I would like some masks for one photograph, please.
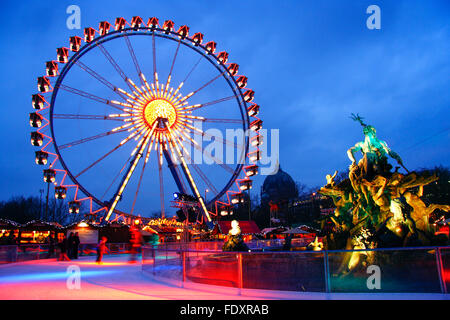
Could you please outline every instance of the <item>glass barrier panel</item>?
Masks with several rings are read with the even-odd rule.
[[[18,247],[14,245],[1,245],[0,248],[0,264],[10,263],[18,261],[17,260],[17,249]]]
[[[88,256],[97,255],[97,244],[93,243],[89,243],[91,244],[80,244],[79,247],[79,256]]]
[[[442,278],[447,290],[447,293],[450,293],[450,248],[440,248],[440,252],[442,264],[441,272]]]
[[[236,252],[192,251],[185,251],[185,281],[189,281],[197,283],[230,287],[238,287],[238,255]]]
[[[45,259],[49,258],[49,245],[44,244],[40,244],[42,245],[39,245],[39,250],[38,259]]]
[[[25,261],[34,260],[38,259],[39,255],[39,245],[19,245],[18,248],[17,257],[17,261]]]
[[[175,280],[182,280],[182,276],[183,272],[182,268],[182,255],[180,250],[164,250],[156,249],[152,271],[154,276],[164,277],[169,278]]]
[[[328,252],[330,288],[331,292],[396,292],[439,293],[441,292],[439,275],[437,267],[436,252],[434,249],[388,250],[379,249],[374,251],[332,252]]]
[[[155,254],[156,250],[152,247],[148,246],[146,246],[142,248],[142,270],[148,272],[153,272],[153,265],[155,258]]]
[[[318,292],[325,291],[325,280],[324,257],[322,252],[263,252],[259,253],[242,253],[243,288],[273,290]]]

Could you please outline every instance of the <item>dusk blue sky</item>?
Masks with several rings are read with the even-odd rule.
[[[324,185],[326,174],[348,167],[347,149],[363,138],[361,126],[348,118],[352,112],[361,114],[368,123],[376,127],[378,136],[403,158],[404,164],[409,170],[440,165],[449,166],[450,108],[450,1],[358,1],[354,0],[326,1],[266,1],[262,0],[218,1],[108,1],[0,1],[1,32],[1,46],[2,124],[1,129],[2,143],[0,199],[4,200],[16,195],[39,195],[39,189],[44,187],[41,168],[34,163],[34,150],[29,141],[31,129],[28,122],[28,113],[32,112],[31,95],[36,92],[36,78],[44,74],[45,61],[56,59],[56,47],[68,46],[68,38],[73,35],[82,36],[82,30],[69,30],[66,26],[66,8],[73,3],[81,7],[81,28],[92,26],[97,29],[98,21],[107,20],[112,23],[116,17],[122,16],[129,20],[137,14],[146,20],[154,15],[162,21],[170,19],[178,26],[185,24],[191,28],[191,33],[203,32],[206,39],[217,41],[219,51],[225,50],[230,53],[230,61],[240,64],[240,73],[249,77],[249,86],[256,91],[255,102],[261,106],[260,118],[264,121],[264,129],[280,129],[280,166],[296,180],[310,187]],[[381,9],[381,30],[369,30],[366,26],[366,7],[376,3]],[[258,192],[264,177],[257,176],[255,187]]]

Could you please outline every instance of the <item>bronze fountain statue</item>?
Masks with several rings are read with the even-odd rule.
[[[327,184],[318,191],[322,194],[331,197],[336,208],[333,214],[327,217],[334,224],[333,231],[324,237],[324,248],[329,250],[336,249],[345,249],[350,250],[403,246],[423,246],[440,244],[429,221],[430,214],[436,210],[450,212],[450,205],[425,204],[421,198],[423,194],[423,187],[439,179],[436,175],[426,176],[411,172],[406,169],[399,155],[388,147],[387,143],[377,138],[376,130],[373,126],[365,124],[362,117],[352,114],[352,119],[358,122],[363,126],[364,140],[357,143],[346,152],[351,162],[348,178],[338,183],[334,181],[337,173],[327,176]],[[366,264],[371,262],[373,255],[371,251],[350,252],[346,255],[338,273],[343,274],[350,272],[360,263]],[[401,166],[392,171],[393,166],[388,163],[388,157],[394,159]],[[355,156],[360,150],[362,157],[357,163]],[[401,167],[405,170],[406,175],[397,171]]]

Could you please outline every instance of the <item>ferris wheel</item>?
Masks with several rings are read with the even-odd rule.
[[[35,164],[46,166],[43,171],[44,181],[54,185],[55,199],[68,199],[69,213],[77,214],[83,207],[103,221],[132,218],[148,213],[148,207],[160,207],[163,216],[168,200],[175,191],[193,196],[199,204],[199,221],[211,221],[213,216],[232,211],[233,205],[244,201],[243,192],[253,187],[251,177],[258,173],[257,163],[261,156],[259,148],[263,141],[259,132],[263,122],[258,118],[259,106],[253,102],[255,92],[247,87],[247,77],[238,74],[239,64],[228,62],[228,53],[224,51],[216,53],[215,41],[204,42],[202,33],[190,34],[189,26],[182,25],[176,30],[173,22],[167,19],[161,27],[157,18],[150,18],[145,25],[141,17],[134,16],[129,24],[123,17],[117,18],[113,26],[106,21],[99,22],[99,29],[84,28],[84,37],[70,36],[69,47],[57,48],[57,59],[46,62],[46,75],[37,78],[38,93],[32,95],[32,104],[35,112],[29,114],[30,125],[38,130],[31,132],[31,144],[40,148],[35,153]],[[81,206],[85,201],[88,207]]]

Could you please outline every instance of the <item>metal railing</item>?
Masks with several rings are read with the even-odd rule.
[[[53,250],[49,244],[22,244],[20,245],[0,245],[0,264],[19,262],[44,259],[58,258],[60,251],[58,245],[53,245]],[[129,243],[107,243],[106,245],[108,249],[108,254],[124,254],[130,252],[131,246]],[[79,244],[78,256],[96,255],[97,243],[90,243],[88,244]]]
[[[239,289],[254,289],[313,292],[393,292],[446,293],[450,284],[450,247],[427,247],[372,249],[356,250],[288,251],[222,252],[219,248],[222,243],[189,244],[166,246],[144,247],[142,252],[143,260],[143,270],[155,276],[179,281],[183,284],[187,282],[232,287]],[[203,250],[193,248],[203,246]],[[260,248],[261,243],[253,248]],[[348,267],[355,265],[354,269]]]

